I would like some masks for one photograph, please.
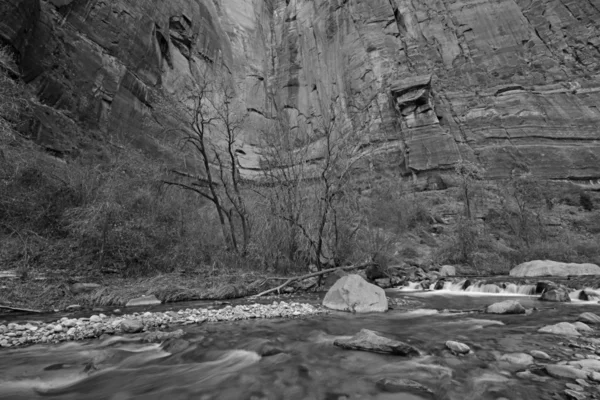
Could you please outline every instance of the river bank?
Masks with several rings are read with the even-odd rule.
[[[171,303],[202,300],[224,300],[248,296],[275,285],[276,281],[266,274],[249,271],[236,274],[216,271],[200,271],[196,273],[174,273],[138,278],[130,278],[119,276],[107,276],[97,275],[76,277],[58,273],[54,274],[30,274],[26,279],[6,274],[0,277],[0,305],[17,308],[50,312],[62,311],[71,308],[92,310],[96,308],[115,307],[124,307],[130,300],[144,296],[154,296],[162,303]]]

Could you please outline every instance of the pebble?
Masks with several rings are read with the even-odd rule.
[[[79,340],[98,337],[105,333],[115,334],[166,329],[174,325],[197,324],[208,322],[245,320],[259,318],[292,318],[329,313],[325,309],[308,304],[279,302],[275,301],[271,304],[251,304],[234,306],[228,305],[222,309],[204,308],[162,312],[149,312],[107,316],[101,313],[90,317],[77,319],[64,317],[57,321],[50,323],[30,323],[23,325],[12,323],[6,325],[0,325],[0,347],[7,348],[38,343],[57,343],[69,340]],[[128,328],[124,328],[124,321],[128,321]],[[114,313],[121,313],[116,309]]]

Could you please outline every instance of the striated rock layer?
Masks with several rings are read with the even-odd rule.
[[[0,3],[0,39],[17,50],[23,78],[36,89],[42,104],[35,107],[36,122],[29,128],[36,140],[61,157],[80,150],[82,141],[92,134],[103,140],[125,137],[128,142],[152,152],[163,153],[160,143],[172,123],[158,117],[152,108],[158,88],[175,94],[198,76],[205,66],[228,73],[239,88],[238,93],[250,115],[243,137],[237,144],[245,155],[241,164],[249,172],[260,168],[260,126],[277,111],[286,109],[291,125],[313,130],[321,118],[331,118],[332,101],[345,129],[360,132],[372,153],[364,168],[373,176],[390,173],[416,175],[448,168],[462,158],[482,162],[491,178],[507,177],[513,170],[528,170],[543,178],[587,180],[600,178],[600,13],[600,0],[192,0],[182,1],[12,0]],[[319,158],[318,145],[313,156]]]

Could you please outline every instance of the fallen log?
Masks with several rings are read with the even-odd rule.
[[[0,305],[0,309],[5,309],[5,310],[22,312],[31,313],[43,313],[43,311],[39,310],[28,309],[24,308],[13,307],[2,305]]]
[[[259,297],[275,292],[280,292],[280,290],[292,283],[314,277],[319,276],[333,272],[338,271],[357,269],[363,269],[369,266],[377,265],[376,263],[370,262],[356,266],[336,267],[307,274],[302,276],[289,278],[286,282],[276,287],[262,292],[250,297],[253,298]]]

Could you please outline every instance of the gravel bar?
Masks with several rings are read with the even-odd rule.
[[[161,312],[149,312],[107,316],[103,314],[93,315],[87,318],[70,319],[66,317],[51,323],[31,322],[22,325],[14,323],[6,325],[0,325],[0,347],[6,348],[43,343],[58,343],[66,341],[80,340],[97,338],[104,334],[111,334],[134,333],[166,330],[173,326],[199,324],[207,322],[225,322],[254,319],[295,318],[329,313],[326,309],[308,304],[279,302],[275,301],[271,304],[258,304],[227,306],[219,310],[203,308]]]

